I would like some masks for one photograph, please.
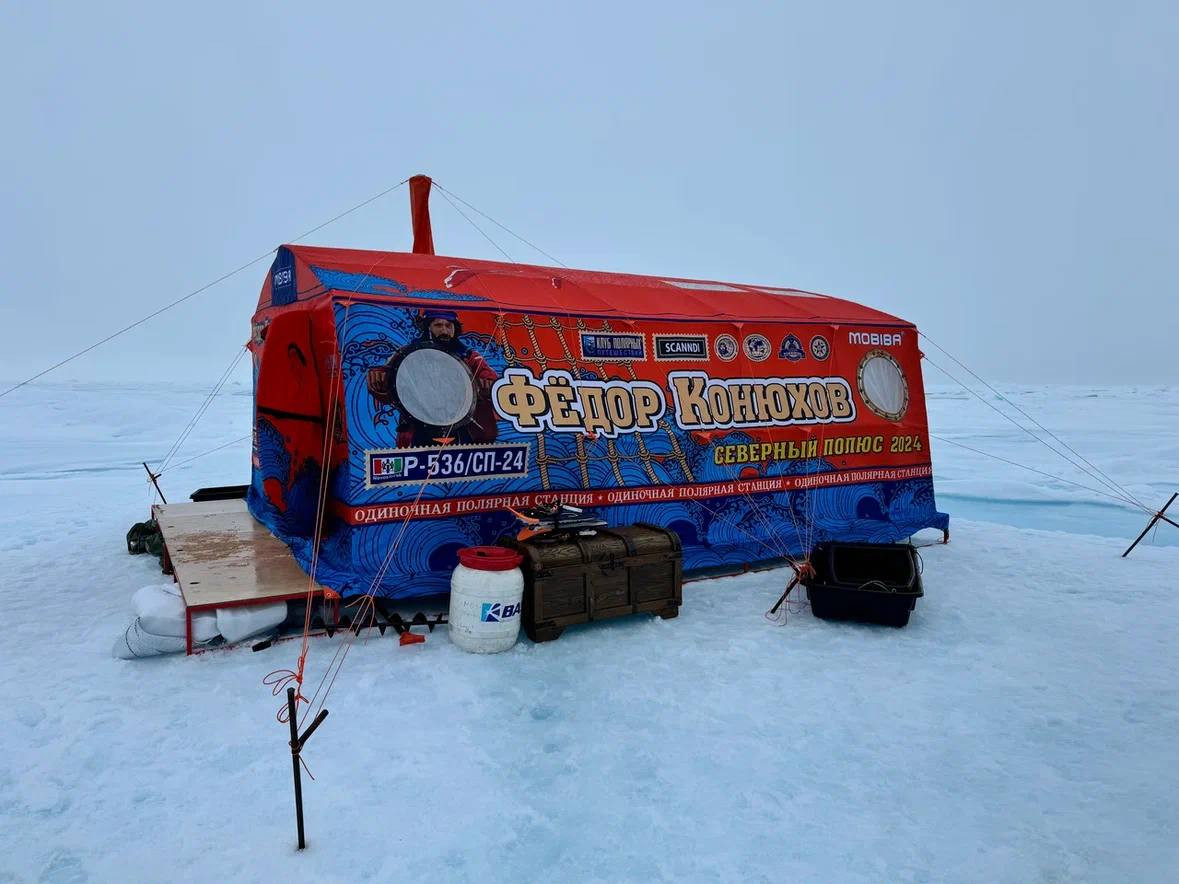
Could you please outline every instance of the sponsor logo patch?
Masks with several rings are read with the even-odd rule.
[[[878,347],[883,346],[901,346],[903,333],[849,332],[848,340],[850,344]]]
[[[812,356],[819,361],[826,360],[830,354],[830,346],[826,338],[821,335],[814,335],[810,342],[810,351]]]
[[[709,357],[709,351],[707,337],[703,335],[688,335],[654,334],[653,338],[655,360],[660,361],[706,361]]]
[[[645,346],[645,336],[641,334],[634,334],[607,332],[583,332],[579,334],[582,359],[597,361],[640,361],[646,359]]]
[[[293,256],[286,248],[279,248],[274,263],[271,269],[271,304],[278,306],[293,303],[297,298],[295,269]]]
[[[780,345],[778,353],[778,358],[794,362],[802,360],[805,356],[805,351],[801,342],[797,336],[793,334],[787,334],[783,339]]]
[[[717,357],[724,361],[731,361],[736,358],[739,351],[737,341],[732,335],[722,334],[715,339],[714,346]]]
[[[743,346],[745,353],[750,360],[757,362],[763,361],[769,357],[771,353],[771,346],[769,340],[763,335],[754,333],[745,337]]]

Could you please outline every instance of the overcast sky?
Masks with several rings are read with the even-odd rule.
[[[1027,382],[1176,382],[1176,257],[1179,229],[1179,3],[649,4],[445,4],[4,4],[0,75],[6,136],[0,142],[3,208],[0,378],[17,381],[416,172],[424,172],[573,267],[793,286],[837,294],[904,316],[989,379]],[[212,384],[245,339],[266,261],[50,376],[57,379],[174,378]],[[315,244],[408,250],[411,241],[406,192],[402,189],[308,239]],[[440,254],[500,258],[483,238],[435,196],[435,241]],[[546,261],[492,228],[514,260]]]

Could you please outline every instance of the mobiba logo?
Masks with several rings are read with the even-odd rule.
[[[849,344],[873,346],[899,346],[902,342],[903,333],[849,332]]]

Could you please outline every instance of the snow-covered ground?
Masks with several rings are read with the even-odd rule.
[[[762,618],[784,583],[780,571],[691,583],[676,621],[633,619],[570,630],[559,641],[484,658],[461,653],[439,632],[423,646],[402,648],[390,637],[356,644],[327,704],[332,714],[307,748],[314,783],[305,779],[309,851],[295,852],[288,739],[262,676],[295,662],[296,645],[125,662],[109,656],[135,588],[159,579],[153,560],[125,555],[122,535],[150,501],[140,461],[160,458],[204,396],[203,388],[45,385],[20,390],[0,401],[0,597],[5,612],[0,657],[0,881],[567,880],[1167,881],[1179,877],[1179,531],[1165,525],[1127,560],[1119,555],[1146,518],[1101,496],[934,442],[937,501],[952,517],[953,543],[924,549],[926,593],[906,630],[823,623],[797,608],[783,627]],[[1037,418],[1153,507],[1179,488],[1179,390],[1172,388],[1038,388],[1005,389]],[[934,433],[1087,485],[1094,484],[964,393],[935,388],[928,399]],[[182,500],[193,487],[246,481],[249,451],[244,441],[165,474],[164,492]],[[249,390],[238,385],[218,398],[176,461],[248,433]],[[308,670],[318,676],[339,639],[314,641]]]
[[[932,433],[951,442],[932,440],[938,507],[956,517],[1085,534],[1133,539],[1147,523],[1141,513],[1115,498],[1118,492],[1070,465],[1067,460],[996,414],[996,407],[1015,418],[1076,463],[1089,462],[1142,503],[1157,511],[1179,487],[1179,388],[1156,386],[1118,387],[1001,387],[1000,392],[1058,438],[1054,439],[992,393],[975,385],[982,400],[959,387],[932,386],[926,397]],[[1168,527],[1144,541],[1179,547],[1179,530]],[[995,460],[994,455],[1054,475],[1057,480]],[[927,368],[927,377],[936,381],[939,372]],[[963,449],[962,444],[992,456],[988,457]]]

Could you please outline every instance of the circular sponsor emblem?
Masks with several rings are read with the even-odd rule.
[[[857,382],[861,397],[870,410],[880,417],[893,422],[899,422],[906,412],[909,404],[909,391],[906,378],[897,360],[885,350],[875,349],[865,354],[858,367]]]
[[[733,336],[726,334],[722,334],[715,339],[714,346],[716,354],[722,361],[731,361],[738,355],[738,345],[736,340]]]
[[[746,355],[750,360],[758,362],[763,361],[769,357],[771,349],[769,340],[764,336],[760,334],[750,334],[744,340],[744,350]]]
[[[814,335],[810,342],[810,351],[812,356],[817,360],[826,360],[830,354],[830,347],[826,338],[821,335]]]
[[[781,343],[778,354],[779,358],[794,362],[802,360],[806,356],[801,342],[797,336],[793,334],[787,334]]]

